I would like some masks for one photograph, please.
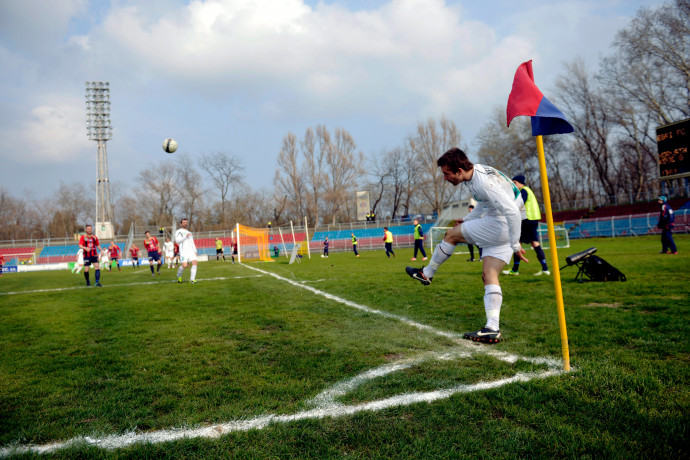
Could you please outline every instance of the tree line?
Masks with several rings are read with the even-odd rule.
[[[332,130],[322,124],[307,128],[300,138],[291,132],[285,135],[277,159],[273,190],[255,189],[245,181],[243,160],[227,151],[202,155],[195,161],[187,154],[141,170],[133,184],[110,183],[116,233],[126,233],[132,223],[150,227],[169,226],[174,217],[187,216],[196,231],[229,229],[237,222],[253,226],[280,225],[290,221],[301,222],[305,215],[311,225],[353,221],[356,215],[355,191],[369,190],[372,209],[380,216],[395,218],[419,212],[439,211],[462,192],[444,182],[435,160],[450,147],[459,146],[478,162],[491,165],[511,175],[524,174],[537,196],[541,195],[538,164],[529,121],[525,116],[515,120],[507,130],[505,107],[496,107],[470,147],[464,141],[456,124],[444,116],[423,121],[396,146],[364,156],[352,135],[341,126]],[[653,9],[641,8],[630,24],[617,32],[610,54],[601,58],[597,70],[588,70],[581,58],[565,64],[549,98],[562,110],[576,130],[571,136],[546,136],[545,147],[552,201],[576,203],[585,199],[604,205],[625,194],[638,200],[650,193],[659,193],[655,127],[690,117],[690,1],[676,0]],[[82,228],[86,219],[95,214],[95,184],[62,184],[48,201],[14,197],[0,186],[0,240],[72,236]]]

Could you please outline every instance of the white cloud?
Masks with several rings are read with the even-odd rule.
[[[53,46],[65,37],[71,20],[77,15],[85,12],[88,5],[88,0],[2,0],[0,4],[0,37],[3,37],[18,49],[25,50],[39,54],[50,53]]]
[[[14,162],[28,164],[37,163],[43,165],[53,163],[63,163],[77,160],[85,156],[89,147],[95,148],[95,144],[90,146],[86,136],[85,119],[85,110],[82,102],[59,102],[53,105],[43,105],[32,108],[24,119],[15,125],[3,127],[0,133],[4,147],[2,151],[3,156],[10,154]]]

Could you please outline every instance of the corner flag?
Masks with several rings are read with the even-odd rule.
[[[509,127],[513,118],[517,116],[531,116],[532,136],[570,133],[575,130],[566,119],[563,113],[544,96],[534,82],[532,67],[532,60],[520,64],[516,72],[512,88],[508,101],[507,110],[507,126]]]
[[[543,143],[543,135],[571,133],[575,130],[562,113],[543,95],[534,82],[532,70],[532,60],[520,64],[516,72],[507,107],[507,123],[508,127],[515,116],[530,116],[532,125],[532,135],[536,137],[537,148],[549,241],[555,242],[555,234],[548,181]],[[554,243],[551,250],[552,264],[554,268],[554,282],[563,356],[563,366],[566,371],[570,370],[569,351],[564,308],[557,250]]]

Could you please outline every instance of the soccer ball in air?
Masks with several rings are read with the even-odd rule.
[[[168,138],[164,140],[163,145],[163,150],[168,153],[172,154],[173,153],[177,150],[178,146],[177,142],[173,139],[172,138]]]

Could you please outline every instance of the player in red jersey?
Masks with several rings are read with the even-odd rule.
[[[108,249],[110,256],[111,264],[113,260],[114,261],[115,261],[119,272],[120,270],[121,272],[120,264],[119,266],[120,252],[121,252],[119,246],[114,242],[116,241],[112,241]]]
[[[154,268],[153,266],[155,260],[157,267],[157,273],[160,274],[161,261],[160,254],[160,248],[158,240],[156,237],[151,236],[149,231],[146,231],[145,234],[144,246],[148,254],[149,263],[152,275],[155,276]]]
[[[132,263],[134,269],[138,268],[139,264],[139,248],[134,244],[131,245],[129,252],[131,257]]]
[[[4,263],[4,257],[1,253],[0,256],[0,276],[2,276],[2,271]]]
[[[98,238],[92,234],[92,225],[86,225],[85,230],[85,234],[81,235],[79,242],[79,247],[84,250],[84,274],[86,281],[86,285],[90,287],[90,277],[89,273],[91,264],[93,265],[95,270],[95,287],[103,287],[100,283],[100,266],[98,260],[98,251],[103,251],[100,245]]]
[[[174,242],[174,247],[173,266],[172,264],[173,268],[177,267],[175,266],[180,263],[180,251],[179,244],[175,243]]]

